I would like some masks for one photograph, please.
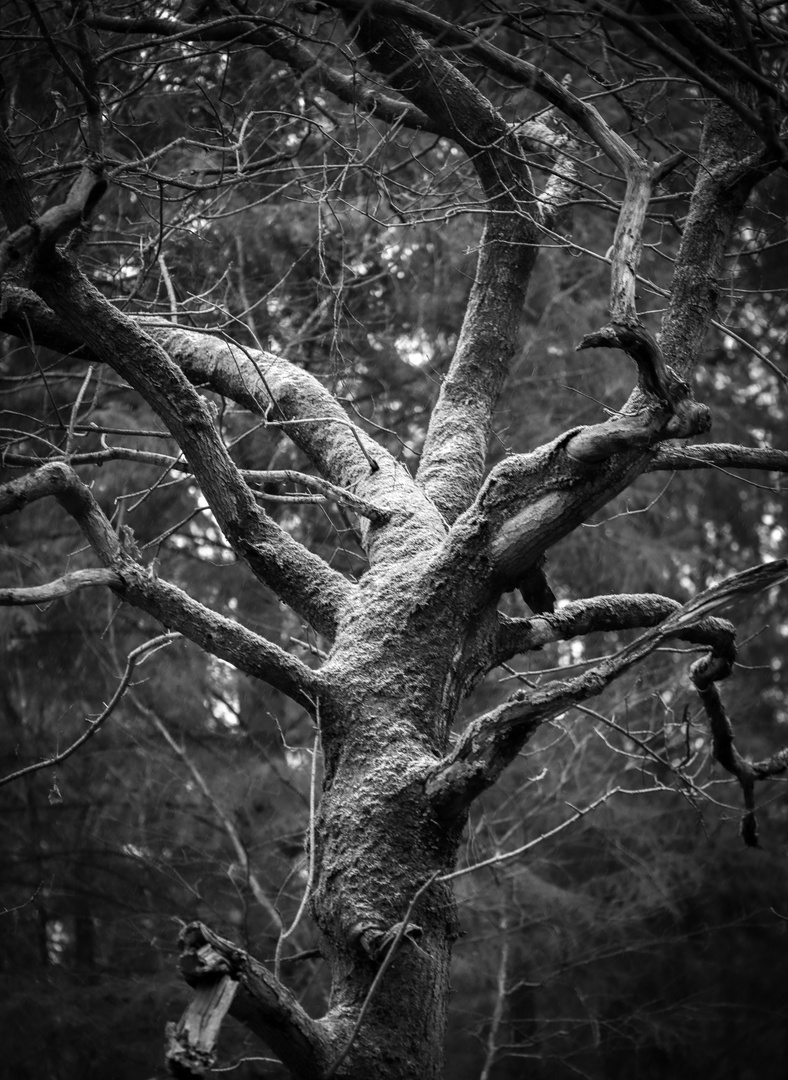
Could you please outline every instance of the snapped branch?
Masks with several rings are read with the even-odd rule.
[[[196,922],[186,926],[180,936],[180,969],[185,981],[197,991],[196,1003],[189,1007],[178,1025],[171,1025],[168,1030],[168,1061],[194,1070],[209,1067],[222,1020],[227,1012],[265,1042],[294,1074],[303,1080],[322,1080],[329,1068],[334,1048],[324,1027],[309,1017],[294,997],[269,970],[243,950],[217,935],[202,923]]]

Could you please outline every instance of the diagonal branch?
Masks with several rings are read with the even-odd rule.
[[[165,633],[142,644],[128,654],[126,666],[119,683],[109,702],[99,716],[94,719],[85,719],[88,725],[84,732],[65,749],[44,760],[22,768],[0,779],[0,787],[24,776],[43,769],[57,766],[70,757],[86,742],[96,734],[104,723],[112,714],[128,688],[136,665],[144,661],[147,655],[180,636],[176,633]]]
[[[580,676],[565,680],[557,680],[542,688],[518,691],[504,703],[468,725],[451,753],[429,771],[426,781],[426,790],[436,814],[448,822],[463,814],[474,799],[494,783],[541,724],[584,700],[600,693],[624,672],[651,653],[667,638],[676,636],[695,627],[714,612],[745,596],[788,581],[788,559],[759,566],[734,576],[703,592],[668,616],[664,621],[613,656],[605,659]],[[719,653],[715,642],[703,669],[706,678],[713,680],[725,677],[731,669],[730,637],[725,636]]]
[[[216,429],[208,406],[163,348],[130,319],[111,305],[71,262],[55,253],[45,266],[39,266],[34,281],[35,289],[60,317],[70,331],[130,383],[164,421],[184,453],[229,544],[259,578],[320,632],[332,636],[352,587],[343,577],[296,541],[260,509]]]
[[[692,31],[691,47],[697,59],[689,59],[666,43],[663,36],[653,33],[644,25],[643,21],[626,14],[617,6],[602,0],[589,0],[589,6],[624,26],[724,103],[745,123],[767,141],[771,138],[771,131],[764,125],[760,116],[752,109],[723,81],[709,74],[707,61],[712,58],[751,83],[760,83],[774,93],[776,88],[763,79],[747,65],[738,60],[695,26]],[[680,29],[677,23],[670,20],[662,20],[666,29],[676,35],[680,41],[692,20],[682,20]],[[648,8],[653,5],[642,0],[643,6]]]
[[[282,919],[277,909],[264,890],[250,863],[249,854],[234,820],[227,812],[212,791],[203,774],[185,748],[172,735],[167,725],[156,711],[145,706],[138,696],[132,693],[131,699],[139,712],[149,720],[183,763],[225,832],[232,846],[244,880],[258,905],[271,919],[277,928],[282,928]]]
[[[107,188],[107,181],[103,174],[103,165],[94,159],[89,159],[82,168],[65,201],[48,209],[38,217],[20,226],[0,244],[0,279],[4,278],[6,271],[34,250],[44,257],[52,253],[58,241],[87,219]],[[6,156],[10,143],[4,146],[0,142],[0,156]]]
[[[101,583],[108,585],[120,597],[154,617],[168,630],[176,630],[212,654],[231,663],[241,671],[265,681],[285,693],[306,708],[312,710],[319,690],[319,676],[299,660],[273,643],[197,602],[181,589],[154,576],[148,567],[142,566],[125,550],[89,489],[67,465],[56,461],[0,487],[0,515],[13,512],[40,498],[54,496],[78,524],[105,569],[79,571],[37,589],[2,590],[0,603],[40,602],[40,590],[46,590],[44,601],[63,594],[64,581],[71,585],[67,591]]]

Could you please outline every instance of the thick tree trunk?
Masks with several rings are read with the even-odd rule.
[[[383,573],[370,572],[321,672],[330,687],[319,713],[326,765],[323,796],[316,828],[316,871],[312,910],[323,937],[324,955],[331,970],[333,994],[326,1020],[339,1036],[339,1045],[347,1045],[363,1004],[398,932],[397,952],[373,992],[362,1023],[336,1075],[344,1078],[442,1078],[451,946],[457,935],[457,915],[450,886],[432,880],[454,867],[463,822],[438,822],[427,795],[426,777],[445,752],[446,734],[456,696],[452,663],[461,636],[459,622],[447,611],[443,626],[418,629],[420,590],[403,587],[410,575],[401,568]]]

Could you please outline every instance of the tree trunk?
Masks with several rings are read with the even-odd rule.
[[[337,1074],[343,1077],[442,1078],[451,946],[458,933],[456,908],[450,885],[431,880],[454,869],[463,820],[447,824],[437,819],[427,794],[426,777],[445,752],[446,735],[457,696],[452,661],[459,638],[457,625],[432,626],[429,633],[419,632],[419,590],[406,587],[411,576],[400,569],[365,576],[354,609],[342,627],[322,673],[331,689],[320,703],[319,717],[326,765],[323,793],[316,830],[316,870],[312,909],[323,938],[323,952],[331,971],[333,994],[327,1019],[341,1036],[339,1044],[349,1038],[362,1006],[399,929],[401,935],[394,958],[373,993],[362,1024]]]

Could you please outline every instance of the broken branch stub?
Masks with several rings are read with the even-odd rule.
[[[639,374],[639,386],[646,400],[642,403],[636,401],[630,404],[631,411],[618,415],[601,424],[582,429],[565,448],[575,460],[591,463],[604,460],[616,453],[639,448],[645,449],[664,439],[685,438],[704,433],[711,428],[711,415],[707,406],[694,400],[689,385],[677,376],[665,362],[660,346],[651,334],[637,322],[612,322],[599,330],[583,337],[576,347],[577,351],[592,348],[614,348],[623,350],[636,364]]]

